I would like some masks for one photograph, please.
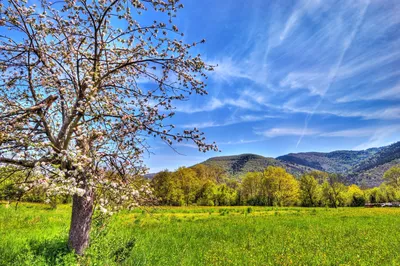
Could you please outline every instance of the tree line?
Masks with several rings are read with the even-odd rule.
[[[297,179],[283,168],[271,166],[267,167],[263,172],[248,172],[240,178],[231,177],[228,173],[218,166],[208,166],[199,164],[192,167],[182,167],[172,172],[166,170],[158,173],[150,181],[138,176],[137,182],[146,184],[151,188],[153,198],[146,203],[151,204],[178,206],[198,205],[203,206],[232,206],[237,205],[272,206],[336,207],[353,206],[363,206],[367,203],[376,203],[400,201],[400,166],[394,166],[383,174],[383,182],[379,187],[367,188],[361,188],[354,184],[346,185],[343,177],[339,175],[320,171],[307,172]],[[58,203],[71,203],[71,196],[63,195],[48,197],[44,189],[38,188],[26,191],[18,187],[18,181],[25,178],[24,173],[3,167],[0,171],[0,179],[5,178],[0,185],[0,200],[20,200],[32,202],[46,202],[55,208]],[[4,178],[12,173],[13,177]]]
[[[281,206],[293,206],[316,207],[327,206],[332,207],[357,206],[363,206],[367,203],[374,203],[391,202],[400,200],[400,166],[396,166],[387,171],[383,177],[384,182],[379,187],[369,188],[361,188],[354,184],[346,185],[343,177],[337,174],[315,171],[310,172],[296,178],[281,167],[268,166],[263,172],[249,172],[238,179],[231,177],[219,167],[200,164],[189,168],[182,167],[173,172],[163,171],[155,175],[150,182],[154,194],[159,200],[159,204],[177,206],[190,205],[215,206],[238,205]]]

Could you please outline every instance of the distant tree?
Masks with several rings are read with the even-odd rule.
[[[383,183],[377,188],[379,188],[380,200],[380,202],[389,202],[396,201],[400,199],[400,190],[393,186],[385,184],[387,183]]]
[[[310,172],[307,174],[313,177],[317,180],[319,184],[321,184],[327,180],[329,175],[328,173],[322,171],[314,170]]]
[[[287,206],[293,205],[298,202],[299,196],[299,186],[297,181],[291,174],[287,173],[285,169],[280,167],[268,166],[264,171],[262,177],[262,194],[266,197],[268,205]]]
[[[332,207],[336,208],[339,206],[344,206],[345,204],[345,193],[347,189],[345,185],[341,182],[340,176],[336,174],[329,174],[327,177],[326,181],[322,184],[322,195],[326,204],[331,206]]]
[[[396,166],[394,166],[385,172],[383,178],[385,183],[395,188],[396,189],[400,189],[400,166],[398,165]]]
[[[320,199],[320,196],[321,190],[317,180],[312,175],[308,174],[304,174],[299,180],[300,196],[301,204],[304,206],[317,206]]]
[[[207,144],[201,132],[197,128],[177,132],[173,125],[166,124],[166,119],[174,115],[174,105],[192,93],[205,95],[205,72],[213,68],[204,63],[199,55],[192,56],[191,48],[202,42],[184,43],[182,36],[172,21],[181,5],[175,0],[80,0],[48,1],[2,0],[0,4],[0,46],[0,164],[13,165],[41,175],[31,175],[22,189],[43,185],[49,195],[64,194],[73,195],[73,202],[69,240],[69,246],[81,255],[88,244],[95,198],[100,210],[106,211],[112,202],[94,194],[98,188],[114,194],[115,208],[123,206],[122,201],[133,202],[132,206],[139,204],[148,191],[141,188],[133,188],[129,180],[146,171],[141,156],[148,149],[147,138],[158,137],[168,145],[186,140],[195,142],[200,151],[218,150],[214,144]],[[150,16],[156,12],[163,22],[138,18],[143,11]],[[106,176],[109,171],[115,172],[119,179],[107,180]],[[36,176],[44,176],[44,182],[40,183]]]
[[[217,186],[213,181],[209,180],[207,180],[207,181],[203,183],[197,194],[197,201],[196,201],[198,205],[209,206],[214,206],[215,204],[217,192]]]
[[[23,183],[30,178],[29,174],[34,174],[25,171],[17,167],[8,166],[6,167],[0,167],[0,200],[6,200],[10,202],[22,200],[32,202],[50,203],[50,204],[54,209],[58,202],[67,202],[69,197],[61,196],[53,196],[50,198],[46,198],[45,189],[40,186],[33,186],[29,188],[24,189],[19,186]],[[42,177],[35,177],[39,182],[43,182],[44,178]]]
[[[228,180],[228,176],[225,170],[219,166],[215,165],[210,165],[198,164],[190,168],[196,172],[198,178],[202,180],[210,180],[217,183],[223,183],[227,181]]]
[[[228,206],[232,205],[236,202],[237,198],[237,191],[230,187],[226,184],[219,184],[221,185],[217,186],[216,193],[216,201],[215,199],[216,204],[214,205],[223,206]]]
[[[255,205],[260,205],[261,203],[261,183],[262,173],[256,172],[247,172],[243,178],[241,185],[241,191],[240,193],[242,202],[246,204]]]
[[[152,179],[150,183],[153,190],[153,194],[160,200],[162,204],[170,204],[167,200],[168,196],[171,192],[172,188],[171,185],[171,174],[167,169],[156,174]]]
[[[24,195],[25,191],[17,185],[25,181],[26,175],[23,170],[15,167],[8,167],[0,167],[0,200],[6,200],[8,201],[21,199],[20,198]]]
[[[158,199],[161,204],[167,205],[180,206],[185,204],[185,198],[184,191],[182,187],[182,175],[177,176],[174,172],[170,172],[166,170],[155,175],[150,183],[154,194]]]
[[[353,184],[348,187],[347,195],[348,197],[347,202],[348,200],[347,205],[354,207],[359,206],[364,206],[366,201],[366,199],[364,191],[361,190],[357,185]]]
[[[177,182],[179,184],[180,188],[183,192],[183,196],[185,205],[187,206],[195,201],[196,194],[199,189],[201,185],[195,171],[190,168],[182,167],[176,171],[172,174],[172,178],[173,182]]]
[[[371,188],[365,191],[367,200],[370,203],[377,203],[384,202],[386,201],[386,197],[383,194],[381,189],[377,187],[373,187],[375,188]]]

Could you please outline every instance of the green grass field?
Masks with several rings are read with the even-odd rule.
[[[400,265],[400,209],[390,208],[344,208],[336,209],[314,208],[226,207],[151,208],[145,211],[139,209],[131,212],[123,212],[110,218],[105,227],[101,220],[96,220],[92,236],[93,241],[85,256],[78,259],[66,249],[70,212],[70,207],[66,205],[60,206],[55,210],[50,210],[47,206],[38,204],[21,204],[17,210],[12,207],[6,208],[3,203],[0,207],[0,265],[201,265]]]

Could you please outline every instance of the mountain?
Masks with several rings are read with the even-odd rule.
[[[292,153],[275,158],[271,158],[253,154],[245,154],[229,156],[213,157],[201,163],[207,165],[216,165],[221,167],[233,175],[239,176],[247,172],[264,170],[267,166],[279,166],[284,168],[289,172],[297,176],[313,170],[318,170],[333,173],[341,174],[348,182],[368,187],[381,185],[383,173],[395,165],[400,164],[400,141],[388,146],[358,151],[347,150],[335,151],[326,153],[320,152],[312,152]]]
[[[400,142],[396,142],[396,143],[380,148],[379,152],[376,153],[362,161],[356,165],[351,169],[348,174],[348,178],[350,182],[355,182],[361,184],[365,184],[368,186],[375,186],[379,185],[382,181],[382,177],[385,171],[396,165],[400,165]]]
[[[239,155],[214,157],[213,157],[201,163],[207,165],[214,165],[219,166],[226,170],[229,173],[235,176],[239,176],[247,172],[262,171],[269,166],[278,166],[283,167],[289,172],[297,176],[302,174],[313,169],[307,166],[278,160],[274,158],[259,156],[261,155],[249,154],[243,154]]]
[[[346,173],[358,164],[378,153],[383,148],[371,148],[371,149],[359,151],[352,151],[348,150],[340,151],[335,151],[327,153],[315,152],[295,153],[291,153],[287,155],[281,156],[277,158],[278,160],[303,165],[319,170],[327,172],[339,173],[342,174]]]

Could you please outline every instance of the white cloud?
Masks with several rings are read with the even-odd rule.
[[[242,139],[238,141],[219,142],[218,141],[217,145],[236,145],[252,143],[259,142],[263,141],[263,139],[246,140]]]
[[[386,108],[369,113],[363,115],[363,118],[366,119],[376,119],[389,120],[393,120],[400,119],[400,107],[389,107],[387,108]]]
[[[201,128],[221,127],[226,126],[243,123],[250,122],[262,121],[266,119],[280,118],[282,116],[264,115],[241,115],[237,117],[234,116],[228,120],[223,122],[219,123],[215,121],[210,121],[194,123],[186,124],[180,126],[178,127],[185,128],[196,128],[203,129]]]
[[[357,146],[358,147],[353,148],[357,150],[387,145],[393,142],[398,141],[398,134],[397,134],[400,130],[400,125],[396,125],[392,126],[384,126],[377,128],[376,127],[340,130],[338,131],[325,132],[322,130],[313,129],[293,128],[287,127],[289,128],[274,128],[263,131],[254,131],[255,134],[263,136],[267,138],[271,138],[285,136],[303,136],[326,137],[359,138],[364,137],[369,137],[368,141]]]
[[[187,143],[177,142],[178,143],[174,143],[173,146],[187,147],[189,148],[198,149],[198,146],[195,144],[191,143]]]
[[[285,40],[292,31],[294,30],[298,23],[298,21],[306,12],[311,13],[317,9],[320,6],[321,2],[320,0],[307,0],[303,1],[300,1],[298,6],[294,7],[294,10],[287,20],[287,21],[282,32],[279,37],[279,38],[281,42]]]
[[[178,106],[175,110],[175,111],[184,113],[188,113],[207,112],[212,111],[227,105],[220,100],[214,97],[208,102],[208,103],[202,106],[198,107],[194,107],[190,105],[184,105]]]
[[[355,147],[353,148],[356,150],[362,150],[370,148],[383,146],[388,145],[396,141],[398,141],[398,133],[400,129],[400,126],[394,126],[392,127],[387,127],[381,128],[376,130],[373,134],[366,142],[362,143]]]
[[[261,121],[265,120],[266,119],[282,118],[282,116],[278,115],[241,115],[240,117],[239,115],[240,121],[244,122]]]
[[[319,131],[310,129],[304,130],[301,128],[273,128],[263,131],[257,131],[254,133],[270,138],[284,136],[292,136],[311,135],[315,135],[319,133]]]
[[[230,57],[225,57],[220,60],[208,62],[212,65],[215,65],[214,71],[210,73],[215,80],[219,80],[230,83],[232,82],[232,78],[237,78],[244,79],[253,80],[253,75],[249,74],[247,69],[243,64],[243,63],[236,62]]]
[[[260,106],[251,99],[246,99],[242,97],[236,98],[232,98],[218,99],[214,97],[213,97],[206,105],[198,107],[194,107],[190,105],[186,105],[178,106],[175,110],[175,111],[185,113],[209,112],[218,109],[228,106],[236,107],[241,109],[252,110],[260,110]]]
[[[365,99],[370,100],[376,100],[391,99],[395,99],[400,97],[400,82],[394,86],[390,88],[383,90],[381,90],[377,92],[370,95],[365,96]]]
[[[197,128],[201,129],[204,128],[217,127],[224,126],[224,124],[220,124],[213,121],[206,121],[208,122],[203,122],[197,123],[185,124],[178,127],[185,128]]]
[[[327,137],[360,137],[371,136],[375,131],[375,129],[373,129],[369,128],[369,129],[362,128],[360,129],[352,129],[336,131],[330,132],[322,133],[318,136]]]
[[[294,72],[290,73],[280,82],[280,86],[285,88],[296,89],[305,89],[309,91],[312,95],[323,95],[325,94],[328,82],[327,78],[329,73],[325,72],[320,72],[314,71],[316,72]]]

